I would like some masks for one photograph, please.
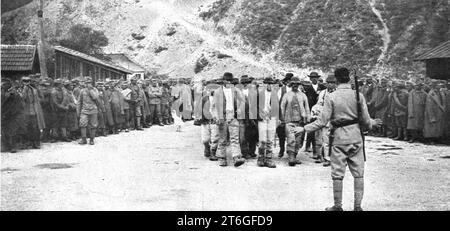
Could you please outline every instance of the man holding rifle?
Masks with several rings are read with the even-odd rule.
[[[336,91],[331,94],[325,101],[323,111],[316,121],[307,125],[303,128],[298,128],[296,132],[311,132],[316,131],[324,127],[330,122],[331,126],[330,131],[330,139],[329,144],[330,146],[331,174],[333,181],[334,206],[327,208],[326,211],[342,211],[342,198],[343,180],[347,164],[354,179],[354,211],[362,211],[361,204],[363,198],[364,186],[364,166],[365,162],[364,147],[364,139],[361,132],[362,129],[371,129],[382,124],[381,119],[372,120],[369,115],[366,103],[364,97],[361,93],[355,93],[350,84],[350,74],[348,68],[339,68],[335,70],[336,81],[338,85]]]

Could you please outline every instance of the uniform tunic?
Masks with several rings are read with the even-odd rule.
[[[343,180],[347,164],[354,178],[362,178],[364,174],[364,161],[361,132],[358,124],[343,127],[336,128],[334,135],[334,140],[332,144],[332,153],[330,154],[331,168],[332,170],[331,175],[334,180]],[[354,120],[358,118],[358,113],[356,103],[355,91],[352,89],[350,84],[340,84],[337,88],[335,92],[331,93],[329,97],[325,101],[324,107],[322,112],[316,121],[305,126],[305,131],[310,132],[325,128],[329,122],[337,119]],[[365,127],[371,129],[375,122],[370,118],[364,96],[360,92],[361,118],[361,124]]]
[[[409,93],[408,102],[408,122],[407,129],[412,130],[422,130],[424,125],[424,121],[425,105],[427,94],[425,91],[421,90],[413,90]]]
[[[439,92],[433,89],[429,92],[426,100],[425,113],[424,129],[423,134],[425,138],[440,138],[443,134],[444,130],[442,124],[445,108],[443,103],[443,98]]]

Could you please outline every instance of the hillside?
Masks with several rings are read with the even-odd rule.
[[[404,74],[408,71],[418,72],[422,67],[419,63],[413,63],[412,58],[422,51],[450,38],[449,21],[449,4],[447,0],[422,1],[418,0],[345,0],[341,1],[319,0],[175,0],[168,1],[158,0],[99,0],[95,1],[47,0],[44,10],[45,25],[47,39],[50,44],[56,44],[59,39],[64,38],[71,25],[82,23],[90,26],[94,29],[104,31],[109,40],[109,44],[103,52],[125,53],[149,69],[174,77],[216,78],[225,71],[231,71],[237,75],[248,74],[259,77],[274,74],[278,77],[285,71],[295,71],[301,78],[312,69],[317,69],[321,72],[327,72],[338,65],[346,65],[360,68],[367,72],[380,72]],[[2,43],[8,44],[21,43],[35,43],[37,27],[35,15],[36,4],[29,4],[17,9],[4,13],[2,4]]]

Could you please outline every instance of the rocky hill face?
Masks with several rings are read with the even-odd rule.
[[[345,0],[341,1],[321,0],[129,0],[98,0],[94,1],[82,0],[47,0],[44,10],[46,36],[49,44],[54,44],[60,39],[65,37],[71,25],[82,23],[90,26],[94,29],[104,31],[109,40],[109,45],[104,49],[104,53],[124,53],[151,70],[174,77],[216,78],[226,71],[231,71],[237,75],[248,74],[258,77],[274,74],[278,77],[285,71],[294,71],[301,77],[314,68],[326,73],[338,65],[346,65],[359,68],[366,72],[403,74],[409,71],[420,71],[421,65],[412,61],[415,55],[450,38],[449,21],[450,13],[448,0],[433,0],[429,1],[415,0]],[[35,43],[37,32],[36,3],[31,3],[13,10],[3,13],[4,4],[2,0],[2,44]]]

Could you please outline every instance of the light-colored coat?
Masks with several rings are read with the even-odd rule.
[[[444,102],[441,99],[440,93],[435,90],[431,90],[428,94],[426,99],[424,127],[423,134],[425,138],[438,138],[442,136],[444,131],[442,124],[445,108]]]

